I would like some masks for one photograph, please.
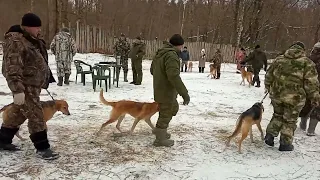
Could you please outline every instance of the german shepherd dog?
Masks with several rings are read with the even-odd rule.
[[[252,125],[256,124],[259,130],[261,135],[261,139],[264,140],[264,137],[263,132],[261,126],[262,113],[264,112],[264,108],[261,102],[257,102],[250,108],[241,114],[237,121],[237,124],[235,129],[231,136],[230,136],[227,138],[226,147],[230,146],[230,142],[232,138],[236,137],[241,131],[242,135],[242,136],[240,140],[239,141],[239,147],[238,152],[241,153],[242,153],[241,148],[242,141],[246,138],[250,130],[250,136],[251,142],[253,142]]]
[[[211,76],[211,79],[216,79],[217,77],[217,69],[215,65],[214,64],[210,64],[209,68],[210,66],[210,73],[207,77]]]
[[[242,80],[240,84],[241,85],[243,84],[245,87],[245,81],[246,79],[249,85],[249,87],[251,86],[252,82],[252,75],[253,77],[252,73],[245,70],[245,66],[241,66],[240,69]]]

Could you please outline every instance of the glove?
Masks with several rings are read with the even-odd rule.
[[[246,63],[243,61],[240,62],[241,65],[245,65]]]
[[[14,102],[14,104],[19,105],[23,105],[25,102],[25,94],[23,93],[18,93],[13,95],[14,97],[13,96]]]
[[[190,96],[188,94],[182,98],[184,99],[183,105],[188,105],[190,101]]]

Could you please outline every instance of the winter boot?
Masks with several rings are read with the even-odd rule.
[[[0,150],[15,151],[19,151],[20,149],[16,146],[12,144],[12,140],[15,134],[18,132],[19,128],[9,128],[1,127],[0,132]]]
[[[169,139],[171,138],[171,134],[167,132],[166,134],[166,138]],[[152,132],[152,134],[155,134],[155,129],[153,129]]]
[[[48,140],[47,138],[47,134],[46,130],[43,131],[31,134],[30,137],[30,138],[34,145],[37,150],[36,154],[41,158],[47,160],[53,160],[59,158],[60,156],[59,154],[54,152],[50,149],[50,145]]]
[[[155,128],[154,131],[155,136],[156,134],[156,138],[153,144],[153,145],[157,147],[161,146],[170,147],[174,145],[174,141],[169,139],[167,139],[167,129],[165,129]]]
[[[274,138],[271,134],[267,133],[265,137],[265,144],[269,145],[267,146],[272,146],[273,148],[274,144]]]
[[[60,86],[62,86],[63,82],[63,77],[58,77],[58,81],[57,85]]]
[[[128,82],[127,76],[128,74],[128,72],[124,72],[124,82]]]
[[[279,149],[279,151],[293,151],[294,150],[294,146],[291,144],[280,144]]]
[[[257,85],[254,87],[259,87],[257,88],[262,87],[260,85],[260,81],[257,81]]]
[[[301,130],[305,131],[306,130],[306,126],[308,118],[306,117],[301,117],[301,120],[299,126]]]
[[[65,74],[65,77],[64,84],[69,85],[69,82],[70,74]]]
[[[217,73],[217,78],[215,79],[220,79],[220,77],[221,73]]]
[[[315,136],[315,129],[318,123],[318,120],[313,118],[310,118],[309,126],[307,132],[307,136]]]

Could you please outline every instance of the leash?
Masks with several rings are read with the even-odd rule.
[[[262,100],[259,102],[263,103],[263,102],[269,93],[268,91],[264,96]]]
[[[46,89],[46,90],[48,94],[52,99],[53,100],[55,100],[49,91]]]

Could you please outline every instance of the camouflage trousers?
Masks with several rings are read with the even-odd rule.
[[[277,101],[273,100],[271,100],[272,106],[273,104],[274,112],[272,118],[267,127],[266,132],[267,133],[271,134],[273,137],[277,137],[280,132],[280,144],[286,144],[284,145],[292,144],[294,135],[294,133],[297,127],[296,123],[300,112],[303,106],[294,106]]]
[[[46,124],[44,120],[42,108],[40,101],[40,94],[41,90],[40,88],[32,87],[31,88],[30,86],[25,88],[25,104],[21,105],[17,105],[13,104],[12,108],[8,109],[7,117],[7,121],[3,122],[2,126],[8,128],[17,128],[24,123],[27,118],[28,120],[28,125],[29,133],[32,134],[43,131],[46,129]]]
[[[140,83],[141,85],[143,76],[142,65],[142,58],[138,58],[136,59],[132,59],[131,62],[132,68],[133,78],[133,82]]]
[[[71,72],[71,62],[61,61],[57,61],[57,76],[59,77],[63,77],[66,75],[64,74],[69,74],[70,76]]]
[[[120,62],[122,65],[124,73],[127,73],[128,71],[128,57],[124,56],[121,56],[120,58]]]
[[[159,115],[158,120],[156,126],[158,128],[163,129],[167,129],[171,120],[174,115],[175,117],[179,109],[179,105],[176,99],[175,99],[173,103],[159,103]]]

